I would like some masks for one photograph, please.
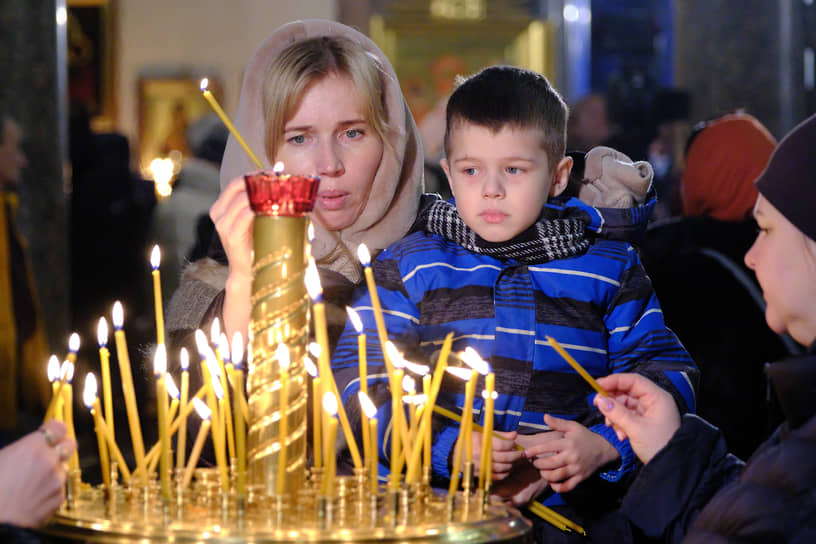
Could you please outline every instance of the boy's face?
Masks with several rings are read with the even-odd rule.
[[[449,142],[449,156],[441,161],[455,199],[458,212],[466,224],[485,240],[492,242],[501,242],[509,240],[531,226],[539,216],[548,197],[560,194],[566,186],[573,159],[564,156],[556,165],[550,165],[543,147],[544,137],[543,130],[536,128],[521,128],[506,126],[497,133],[486,127],[463,121],[451,132]]]

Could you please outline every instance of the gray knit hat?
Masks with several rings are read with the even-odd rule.
[[[816,202],[816,115],[813,115],[797,126],[783,138],[772,155],[767,166],[757,179],[756,184],[758,191],[793,224],[811,239],[816,240],[816,214],[813,209]]]

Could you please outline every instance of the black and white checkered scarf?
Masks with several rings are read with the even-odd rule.
[[[464,223],[454,205],[439,198],[421,209],[418,225],[422,230],[442,236],[475,253],[487,255],[500,260],[515,260],[523,264],[542,263],[585,253],[591,242],[585,235],[586,221],[577,217],[547,217],[545,212],[536,223],[509,241],[495,243],[484,240]]]

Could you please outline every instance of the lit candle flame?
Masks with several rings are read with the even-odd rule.
[[[166,373],[167,365],[167,357],[166,348],[164,344],[159,344],[157,347],[154,358],[154,374],[159,377],[160,377]]]
[[[201,357],[205,356],[206,351],[209,347],[209,345],[205,334],[201,329],[197,329],[194,334],[197,348],[198,352]]]
[[[165,378],[165,386],[168,393],[173,399],[180,399],[180,392],[171,374],[168,373]]]
[[[150,260],[151,264],[153,270],[157,270],[159,268],[161,259],[161,253],[158,245],[154,245],[152,249]]]
[[[314,357],[319,359],[322,349],[320,345],[316,342],[311,342],[308,347],[308,350],[310,354]]]
[[[75,332],[70,335],[69,342],[69,351],[73,353],[77,353],[80,347],[80,339],[79,335]]]
[[[86,376],[83,394],[83,399],[84,403],[88,408],[92,408],[97,396],[97,381],[94,374],[90,371]]]
[[[361,320],[357,312],[352,308],[347,306],[346,309],[348,315],[355,329],[358,334],[362,333],[363,325]]]
[[[228,340],[226,335],[223,331],[219,336],[219,340],[217,346],[218,351],[222,359],[226,363],[231,363],[231,359],[230,348]]]
[[[483,360],[479,354],[472,347],[468,346],[464,352],[460,353],[460,358],[473,369],[483,375],[485,375],[490,372],[490,368],[487,362]]]
[[[56,355],[51,355],[48,362],[47,367],[47,372],[48,380],[52,383],[60,379],[60,364],[59,360]]]
[[[322,288],[320,283],[319,274],[314,259],[310,256],[308,266],[305,273],[305,282],[307,290],[311,299],[316,302],[320,302],[322,295]]]
[[[402,387],[404,391],[412,395],[416,392],[416,384],[414,379],[409,376],[404,376],[402,382]]]
[[[196,410],[200,417],[204,420],[209,420],[211,417],[211,411],[207,405],[203,401],[196,397],[193,397],[193,403]]]
[[[304,359],[304,366],[308,374],[313,378],[318,377],[318,369],[310,357],[306,356]]]
[[[217,377],[213,375],[211,380],[215,396],[216,396],[219,401],[224,397],[224,391],[221,385],[220,381]]]
[[[338,404],[336,396],[331,392],[326,392],[323,397],[323,407],[326,412],[331,416],[336,416],[338,411]]]
[[[232,361],[235,368],[239,368],[243,360],[244,350],[244,345],[242,336],[240,332],[236,332],[233,336],[231,353],[232,357]]]
[[[74,375],[74,364],[67,360],[62,362],[61,371],[62,381],[63,381],[69,384],[72,382]]]
[[[107,322],[105,317],[100,317],[97,330],[98,344],[100,347],[104,347],[107,345],[108,335],[109,334]]]
[[[412,396],[412,398],[413,404],[417,406],[422,405],[427,403],[428,399],[428,395],[424,394],[416,394]]]
[[[286,344],[280,343],[276,349],[275,353],[281,370],[287,370],[290,364],[290,355],[289,350]]]
[[[472,370],[459,367],[446,367],[446,371],[463,380],[467,381],[471,379],[473,372]]]
[[[121,302],[116,301],[113,306],[112,315],[112,319],[114,327],[116,330],[122,329],[123,323],[123,308]]]
[[[370,398],[366,393],[362,392],[358,392],[358,397],[361,407],[367,418],[371,419],[375,417],[377,412],[376,407],[373,403]]]
[[[217,361],[214,353],[212,349],[208,346],[206,346],[204,354],[205,360],[209,371],[213,379],[220,379],[221,375],[220,366]]]
[[[189,371],[189,356],[188,351],[184,346],[180,350],[180,365],[183,372]]]
[[[386,342],[386,352],[394,367],[395,368],[400,368],[400,369],[405,367],[405,361],[402,355],[393,343],[390,340]]]
[[[371,259],[370,253],[366,245],[363,243],[358,246],[358,257],[361,263],[365,267],[369,267]]]
[[[200,91],[203,92],[207,90],[208,89],[208,85],[209,83],[208,78],[204,77],[200,82]]]
[[[280,175],[284,170],[284,164],[282,161],[278,161],[274,164],[273,169],[273,173],[276,175]]]
[[[482,392],[482,396],[486,401],[488,398],[488,392],[487,390],[483,390]],[[494,390],[490,396],[495,400],[498,396],[498,393]]]
[[[212,322],[211,327],[210,336],[210,340],[213,345],[218,346],[221,332],[219,317],[215,317]]]
[[[411,372],[419,376],[423,376],[427,375],[430,371],[430,367],[427,365],[422,365],[403,359],[403,363],[405,368]]]
[[[307,228],[307,240],[308,240],[310,244],[314,239],[315,235],[315,231],[314,224],[310,221]]]

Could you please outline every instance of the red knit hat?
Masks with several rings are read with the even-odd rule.
[[[712,122],[696,136],[688,150],[682,181],[683,214],[687,216],[708,216],[725,221],[740,221],[749,217],[757,197],[757,191],[753,183],[765,167],[776,145],[776,141],[767,129],[753,116],[742,113],[725,115]]]
[[[809,238],[816,240],[816,216],[813,205],[816,198],[816,115],[812,115],[796,127],[783,138],[773,155],[765,170],[756,181],[756,186],[760,193],[783,215]]]

